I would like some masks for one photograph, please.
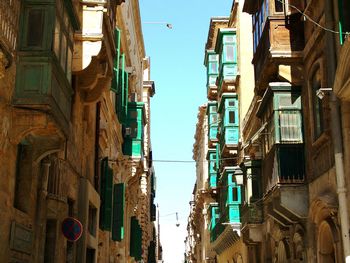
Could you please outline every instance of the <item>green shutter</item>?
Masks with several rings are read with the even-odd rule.
[[[103,230],[111,231],[112,208],[113,176],[113,171],[108,165],[108,158],[104,158],[102,161],[101,170],[101,189],[100,196],[101,200],[100,215],[100,228]]]
[[[114,60],[113,76],[111,90],[116,93],[118,92],[119,74],[120,55],[120,31],[117,27],[115,30],[115,38],[116,54]],[[117,104],[117,99],[116,102]],[[116,96],[118,96],[117,94]]]
[[[142,231],[141,226],[140,226],[138,221],[134,215],[132,218],[131,216],[130,233],[130,256],[135,258],[135,260],[141,260],[142,256]]]
[[[125,73],[124,75],[125,69],[125,56],[126,55],[122,54],[119,59],[119,65],[120,65],[119,69],[118,73],[119,71],[118,80],[119,78],[117,93],[116,107],[116,111],[118,118],[121,123],[124,123],[125,121],[125,114],[123,114],[124,109],[123,105],[125,104],[124,85],[125,87]]]
[[[125,194],[125,187],[124,183],[119,183],[121,184],[116,184],[114,185],[113,206],[113,213],[112,234],[112,240],[117,241],[121,241],[124,237],[124,216]]]
[[[123,94],[124,98],[123,99],[123,113],[122,113],[124,117],[125,118],[126,118],[128,111],[128,83],[129,85],[128,80],[128,73],[124,71],[124,79]]]

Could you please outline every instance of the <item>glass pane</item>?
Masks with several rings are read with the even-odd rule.
[[[218,61],[218,55],[214,54],[213,55],[209,55],[209,61]]]
[[[218,69],[217,62],[210,62],[209,65],[209,74],[214,74],[218,73]]]
[[[225,60],[227,62],[234,62],[234,49],[233,45],[228,45],[226,46],[225,47],[225,51],[226,55]]]
[[[233,100],[229,100],[228,105],[234,107],[235,105],[235,101]]]
[[[57,59],[59,60],[60,54],[60,25],[58,17],[56,17],[55,29],[54,34],[54,40],[53,49]]]
[[[280,0],[275,0],[275,12],[283,12],[283,6],[282,2],[278,1]]]
[[[27,33],[26,46],[29,47],[41,47],[43,44],[44,22],[44,10],[36,9],[30,9],[28,13]]]
[[[238,201],[238,189],[235,187],[233,187],[232,190],[232,201]]]
[[[71,82],[72,74],[71,70],[72,60],[72,51],[69,47],[68,49],[67,64],[67,68],[66,75],[69,82],[70,84]]]
[[[234,37],[232,36],[224,36],[224,43],[233,43],[234,39]]]
[[[233,111],[229,111],[229,123],[231,124],[235,123],[235,112]]]
[[[217,76],[215,75],[210,75],[209,78],[208,84],[211,85],[215,85],[216,83]]]
[[[62,33],[61,42],[61,50],[60,54],[61,52],[60,63],[62,68],[64,72],[66,72],[66,68],[67,54],[67,40],[65,35],[63,34]]]

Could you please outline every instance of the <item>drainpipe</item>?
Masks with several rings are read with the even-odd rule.
[[[345,184],[344,168],[343,163],[343,143],[341,127],[340,112],[340,104],[338,99],[333,92],[330,92],[331,123],[331,125],[334,151],[337,188],[339,207],[339,211],[341,230],[341,236],[343,244],[343,251],[346,263],[350,263],[350,251],[349,228],[349,222],[347,204],[347,196],[346,198],[347,190]],[[326,54],[328,70],[327,78],[328,87],[333,87],[336,68],[336,61],[335,52],[336,48],[334,35],[330,32],[326,32]],[[325,12],[326,28],[334,28],[333,5],[333,1],[325,1]]]

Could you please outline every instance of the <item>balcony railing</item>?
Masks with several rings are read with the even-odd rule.
[[[284,184],[301,184],[305,182],[305,172],[304,167],[305,163],[304,152],[304,148],[303,144],[285,145],[274,145],[264,160],[264,173],[263,177],[264,182],[263,186],[265,190],[265,193],[272,189],[274,186]]]
[[[17,38],[18,26],[20,6],[20,0],[1,0],[0,3],[0,41],[4,42],[4,43],[11,53],[15,50],[16,46]]]
[[[263,203],[261,202],[255,202],[257,203],[248,204],[244,204],[246,205],[242,206],[241,213],[241,220],[243,225],[248,224],[258,224],[262,223],[263,219]]]

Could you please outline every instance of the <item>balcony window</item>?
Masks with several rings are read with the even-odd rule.
[[[256,13],[252,15],[252,19],[253,37],[253,46],[254,54],[256,50],[258,45],[266,22],[269,15],[269,4],[268,0],[259,0],[259,5],[260,7]],[[278,0],[275,1],[278,2]]]
[[[210,150],[208,156],[208,165],[209,177],[208,179],[209,183],[209,187],[212,188],[216,188],[217,186],[217,174],[215,166],[216,159],[216,155],[215,150]]]
[[[314,141],[316,141],[321,135],[324,131],[323,114],[323,109],[322,100],[318,98],[317,93],[318,91],[321,87],[321,83],[320,79],[319,74],[315,73],[312,78],[311,88],[312,94],[312,108],[314,127]]]
[[[217,108],[216,103],[208,103],[208,112],[207,110],[208,118],[208,125],[209,129],[208,130],[208,134],[209,140],[216,140],[217,138],[218,120]]]
[[[218,33],[217,42],[216,41],[215,51],[220,55],[219,58],[219,88],[220,90],[222,85],[223,81],[234,80],[237,74],[237,44],[236,33],[235,29],[227,28],[229,29],[220,29]]]
[[[205,64],[207,68],[207,86],[216,86],[216,80],[219,73],[219,59],[217,54],[213,53],[213,51],[207,51],[206,59]]]
[[[345,39],[350,33],[350,19],[348,15],[350,11],[350,2],[347,0],[340,0],[339,2],[338,0],[339,14],[339,24],[340,40],[340,44],[343,44]]]
[[[239,136],[239,123],[238,110],[239,112],[237,95],[223,94],[221,100],[219,110],[222,120],[220,126],[220,137],[221,145],[223,148],[225,144],[238,144]]]
[[[269,88],[264,95],[262,104],[258,111],[258,116],[262,118],[263,122],[266,123],[265,148],[265,153],[269,152],[272,147],[276,144],[299,144],[303,143],[302,124],[301,99],[300,89],[297,87],[292,87],[289,85],[278,84],[269,86]]]

